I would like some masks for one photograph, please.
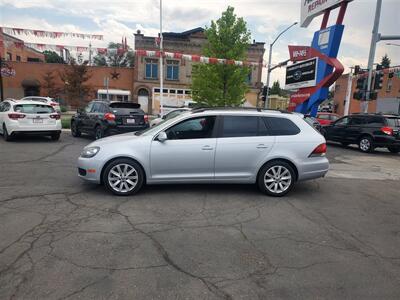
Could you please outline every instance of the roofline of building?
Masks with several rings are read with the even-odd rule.
[[[16,41],[24,43],[24,47],[30,50],[39,54],[45,55],[41,52],[33,48],[26,46],[24,40],[20,39],[6,33],[2,32],[3,35],[9,38],[16,40]]]

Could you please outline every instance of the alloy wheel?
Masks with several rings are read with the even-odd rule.
[[[364,152],[368,152],[371,147],[371,143],[369,139],[367,138],[362,138],[364,139],[360,140],[359,146],[362,151]]]
[[[265,172],[264,181],[265,186],[269,191],[273,193],[278,194],[285,192],[290,186],[292,181],[292,176],[290,172],[286,167],[278,165],[275,165],[270,168]]]
[[[111,188],[115,191],[121,193],[127,193],[133,190],[136,186],[138,182],[138,173],[136,169],[132,166],[125,163],[115,165],[111,168],[108,174],[108,182]]]

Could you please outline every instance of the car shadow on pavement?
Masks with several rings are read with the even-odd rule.
[[[60,141],[54,141],[48,136],[37,136],[21,135],[19,136],[14,136],[10,143],[45,143],[50,142],[55,143]]]

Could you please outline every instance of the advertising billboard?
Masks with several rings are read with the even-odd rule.
[[[319,15],[323,14],[326,9],[332,9],[339,6],[342,2],[346,1],[349,2],[354,0],[301,0],[301,17],[300,26],[302,27],[306,27],[311,23],[312,19]]]
[[[287,89],[296,89],[314,86],[316,85],[317,74],[318,58],[316,57],[311,59],[299,62],[291,65],[286,68],[286,72],[285,87]]]

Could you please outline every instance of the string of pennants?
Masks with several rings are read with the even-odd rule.
[[[99,40],[103,40],[103,35],[97,34],[76,33],[72,32],[59,32],[40,30],[27,29],[23,28],[4,27],[0,27],[0,30],[7,34],[12,35],[28,35],[26,36],[32,35],[37,37],[58,38],[62,38],[69,37],[85,39]]]
[[[96,53],[101,55],[110,54],[116,54],[121,55],[126,52],[130,52],[137,56],[154,57],[160,57],[161,51],[141,50],[128,50],[125,48],[114,49],[106,48],[99,48],[83,46],[70,46],[64,45],[46,44],[30,43],[20,42],[0,41],[0,45],[4,42],[8,47],[11,42],[18,48],[23,48],[24,46],[36,49],[41,51],[48,50],[61,51],[62,49],[66,49],[70,51],[83,52],[87,52],[91,50]],[[247,66],[258,67],[256,66],[266,67],[267,64],[248,61],[241,61],[208,57],[198,55],[169,52],[163,52],[163,57],[167,58],[183,60],[187,61],[198,62],[208,64],[223,64],[241,66]]]

